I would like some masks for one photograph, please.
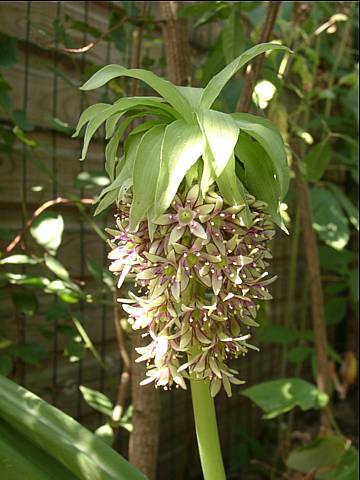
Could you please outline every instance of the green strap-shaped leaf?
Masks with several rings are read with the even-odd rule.
[[[230,116],[235,120],[241,131],[242,130],[255,139],[262,146],[269,156],[272,161],[279,186],[280,200],[284,198],[288,190],[289,184],[289,169],[286,152],[283,141],[279,133],[273,123],[266,119],[254,115],[242,113],[235,113]]]
[[[7,480],[18,480],[22,478],[29,480],[65,480],[79,480],[79,477],[72,474],[72,472],[45,452],[40,448],[33,444],[23,435],[6,422],[0,419],[0,457],[1,477]]]
[[[246,226],[251,225],[251,215],[247,203],[245,195],[245,191],[244,187],[240,181],[237,177],[235,171],[235,158],[233,153],[230,159],[220,176],[215,180],[219,188],[220,192],[227,202],[231,205],[243,205],[245,206],[243,210],[240,214]]]
[[[88,107],[88,108],[84,110],[80,116],[76,129],[76,130],[72,136],[73,137],[77,137],[79,134],[84,125],[97,115],[104,111],[105,110],[109,107],[109,104],[105,103],[98,103]]]
[[[267,203],[269,212],[273,217],[275,222],[281,227],[282,223],[279,212],[279,190],[277,182],[274,175],[274,170],[272,162],[265,151],[258,142],[252,140],[244,134],[240,134],[238,141],[235,148],[235,153],[237,157],[242,163],[245,169],[245,185],[248,191],[258,199]]]
[[[70,470],[71,474],[63,479],[76,477],[80,480],[138,480],[144,480],[144,476],[133,467],[110,447],[70,417],[33,394],[5,377],[0,376],[0,418],[10,425],[12,429],[25,437],[29,443],[41,449],[55,460]]]
[[[203,160],[202,165],[202,169],[200,185],[200,191],[204,197],[210,187],[214,181],[216,176],[214,171],[213,166],[215,162],[211,151],[209,146],[206,141],[202,157]]]
[[[145,107],[147,106],[152,107],[156,107],[160,104],[159,100],[150,99],[145,97],[133,97],[131,98],[123,98],[118,100],[114,104],[109,106],[91,119],[88,124],[85,133],[82,152],[80,160],[84,160],[86,156],[89,144],[92,138],[96,131],[104,121],[113,115],[120,112],[124,112],[130,109],[138,106]]]
[[[135,160],[137,155],[137,151],[140,143],[144,134],[145,133],[134,135],[128,137],[126,141],[124,146],[125,154],[123,160],[119,165],[120,169],[117,169],[117,175],[114,181],[104,189],[102,191],[99,197],[99,200],[106,194],[111,191],[119,189],[126,180],[132,179]]]
[[[211,152],[213,161],[212,168],[216,176],[220,175],[224,169],[232,154],[239,134],[239,128],[234,120],[227,114],[213,110],[200,110],[197,114],[199,124]]]
[[[111,181],[114,181],[115,168],[116,166],[117,152],[120,141],[125,131],[131,122],[136,118],[137,118],[143,115],[141,113],[134,115],[132,115],[124,119],[118,127],[115,133],[109,141],[105,149],[105,169],[108,174]]]
[[[189,102],[191,106],[194,110],[198,109],[204,89],[203,88],[189,87],[180,86],[176,86],[176,87],[180,92]]]
[[[130,212],[130,229],[134,231],[139,222],[145,219],[146,213],[153,205],[155,196],[157,180],[159,175],[161,159],[161,148],[165,130],[165,126],[160,125],[151,128],[144,134],[137,150],[133,172],[133,199]]]
[[[191,166],[196,162],[203,152],[204,140],[201,130],[197,125],[190,125],[181,120],[177,120],[166,127],[161,154],[161,166],[158,180],[156,188],[155,203],[154,207],[155,211],[154,217],[158,216],[168,208],[172,201],[182,180]]]
[[[259,44],[249,49],[234,60],[216,75],[212,78],[204,90],[201,101],[201,108],[210,108],[226,84],[239,69],[258,55],[271,50],[279,50],[290,51],[288,48],[278,44],[272,43],[262,43],[264,44]]]
[[[156,91],[171,105],[180,113],[185,120],[191,122],[193,117],[191,107],[188,101],[172,83],[159,77],[151,72],[140,69],[128,69],[118,65],[112,64],[102,68],[91,77],[81,88],[83,90],[90,90],[98,88],[102,86],[109,81],[120,76],[132,77],[145,82]]]

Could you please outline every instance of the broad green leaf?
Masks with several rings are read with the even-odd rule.
[[[120,76],[125,76],[135,78],[145,82],[156,91],[171,105],[180,113],[185,120],[191,122],[193,117],[191,107],[188,101],[172,83],[159,77],[151,72],[140,69],[127,69],[119,65],[112,64],[104,67],[94,74],[81,88],[83,90],[90,90],[98,88],[102,86],[109,81]]]
[[[184,87],[186,86],[176,86],[176,87],[180,92],[189,102],[191,106],[194,110],[198,109],[198,108],[200,104],[202,94],[204,89],[202,88],[188,87],[190,86]]]
[[[244,166],[244,184],[247,189],[254,197],[267,203],[269,212],[272,216],[275,222],[281,227],[282,223],[281,217],[279,213],[279,187],[276,180],[272,162],[263,148],[259,143],[254,141],[246,135],[240,133],[235,149],[235,154]]]
[[[151,98],[143,97],[132,97],[130,98],[122,98],[117,101],[112,105],[110,105],[92,118],[88,123],[85,133],[82,152],[80,160],[84,160],[86,156],[89,145],[92,138],[96,131],[106,119],[117,113],[126,111],[137,106],[142,108],[146,106],[155,106],[159,105],[162,100],[155,97]]]
[[[106,209],[111,205],[115,203],[117,198],[117,192],[115,189],[105,193],[101,198],[95,210],[94,215],[98,215],[99,214]]]
[[[166,127],[164,135],[161,153],[161,164],[156,187],[155,202],[155,210],[154,217],[158,216],[168,208],[172,201],[182,180],[189,169],[198,159],[203,154],[204,139],[200,129],[197,125],[190,125],[181,120],[177,120]]]
[[[323,408],[327,403],[328,399],[327,395],[320,391],[313,385],[306,381],[296,378],[287,378],[273,381],[264,382],[244,390],[242,394],[249,398],[265,412],[262,418],[270,419],[278,416],[293,409],[295,406],[299,406],[302,410],[308,410],[314,408]]]
[[[220,192],[229,205],[244,205],[244,209],[240,213],[242,219],[247,226],[251,225],[251,216],[246,199],[245,190],[241,182],[237,177],[235,171],[235,158],[232,153],[230,160],[225,167],[221,174],[216,180],[216,182],[219,188]]]
[[[239,133],[239,129],[236,123],[229,115],[213,110],[200,110],[197,114],[197,118],[201,129],[211,152],[213,163],[212,168],[217,178],[221,174],[230,158],[232,154],[238,138]]]
[[[107,109],[110,105],[106,103],[98,103],[90,106],[84,110],[80,116],[76,129],[72,136],[73,137],[77,137],[84,126],[87,123],[100,113],[101,113]]]
[[[125,155],[122,159],[118,164],[119,169],[116,169],[116,177],[114,181],[107,187],[103,189],[100,195],[99,200],[103,198],[103,196],[109,192],[116,190],[118,191],[125,183],[130,180],[129,186],[133,185],[132,184],[133,170],[138,148],[143,136],[142,132],[140,134],[129,136],[126,141],[124,145]]]
[[[32,456],[28,451],[33,448],[40,449],[52,460],[70,471],[69,475],[54,470],[52,476],[32,477],[37,480],[43,478],[52,478],[62,480],[75,478],[79,480],[138,480],[145,480],[144,476],[140,473],[110,447],[70,417],[41,399],[29,391],[21,387],[5,377],[0,376],[0,414],[1,422],[6,423],[13,434],[24,436],[28,448],[23,449],[17,448],[18,454],[16,458],[12,456],[13,452],[8,451],[5,457],[11,463],[20,466],[27,462],[32,463]],[[38,463],[34,457],[34,465],[39,468]],[[24,478],[32,478],[25,473]]]
[[[359,454],[356,448],[352,447],[347,448],[345,452],[342,456],[340,460],[337,464],[335,470],[332,471],[321,476],[323,480],[354,480],[359,478]]]
[[[242,54],[225,67],[225,68],[212,78],[204,90],[201,101],[201,108],[210,108],[226,84],[239,69],[258,55],[271,50],[279,50],[290,51],[288,48],[278,44],[270,43],[262,43],[264,44],[259,44],[251,48]]]
[[[133,175],[133,198],[130,213],[130,229],[134,230],[140,221],[145,219],[147,211],[153,206],[156,190],[156,186],[160,170],[161,156],[161,148],[165,130],[165,126],[160,125],[150,128],[142,137],[137,150],[134,164]]]
[[[61,244],[64,227],[64,221],[62,215],[58,213],[46,211],[35,219],[30,228],[30,232],[35,241],[51,254],[55,254]]]
[[[94,409],[111,418],[113,409],[113,405],[111,401],[107,396],[102,393],[92,389],[84,386],[79,386],[80,390],[86,403]]]
[[[309,181],[318,181],[322,177],[331,158],[331,150],[329,144],[328,137],[326,139],[314,146],[310,150],[307,154],[304,159],[304,163],[306,170],[306,179]]]
[[[45,264],[47,268],[51,271],[58,277],[63,280],[68,281],[70,277],[69,273],[63,265],[54,257],[50,255],[45,255]]]
[[[112,445],[113,442],[115,437],[114,432],[111,426],[107,423],[103,425],[102,425],[95,430],[94,434],[108,445]]]
[[[202,158],[203,159],[200,185],[201,192],[204,197],[209,188],[213,183],[215,179],[215,173],[213,169],[214,159],[211,151],[209,146],[206,141],[203,153]]]
[[[46,453],[43,449],[29,441],[29,439],[20,432],[15,430],[11,425],[2,419],[0,419],[0,462],[2,477],[7,480],[18,480],[22,478],[28,480],[64,480],[79,480],[79,477],[75,475],[65,466],[50,455]]]
[[[291,469],[303,472],[308,472],[326,467],[335,467],[345,452],[345,441],[341,436],[330,435],[315,439],[307,444],[292,451],[286,461],[286,465]]]
[[[32,265],[40,263],[43,261],[41,258],[32,257],[27,255],[21,254],[15,254],[0,260],[0,264],[13,264],[15,265],[20,264],[24,265],[25,264]]]
[[[337,250],[342,250],[347,244],[350,238],[350,235],[348,223],[340,204],[339,203],[336,196],[329,191],[322,188],[314,187],[310,189],[310,196],[313,218],[313,227],[316,231],[321,239],[328,245]]]
[[[335,195],[338,201],[347,214],[350,221],[357,231],[359,231],[359,214],[358,210],[351,201],[345,193],[336,185],[332,183],[327,183],[326,185],[329,190]]]
[[[111,181],[114,181],[115,175],[115,169],[117,158],[117,152],[119,145],[121,139],[123,135],[127,128],[133,120],[142,114],[135,114],[137,115],[132,115],[124,119],[108,143],[105,150],[105,169],[108,174]]]
[[[223,53],[227,63],[229,63],[239,56],[244,47],[245,40],[244,35],[244,30],[241,19],[239,9],[240,4],[237,3],[232,7],[231,12],[225,23],[224,28],[222,32],[222,43]]]
[[[236,122],[239,128],[252,137],[262,146],[272,161],[279,187],[280,199],[281,201],[288,191],[289,183],[289,167],[283,141],[279,133],[274,124],[267,119],[250,114],[242,113],[235,113],[230,115]]]

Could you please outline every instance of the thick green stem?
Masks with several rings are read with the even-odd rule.
[[[226,480],[225,472],[222,458],[219,438],[216,419],[216,415],[214,401],[210,394],[209,385],[208,381],[198,380],[191,380],[191,389],[194,415],[199,452],[204,480]]]

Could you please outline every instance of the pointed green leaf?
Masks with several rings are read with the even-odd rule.
[[[168,208],[172,201],[182,180],[189,169],[198,159],[202,155],[204,140],[200,128],[196,125],[190,125],[181,120],[177,120],[166,127],[161,154],[161,166],[158,180],[156,188],[155,203],[155,217],[161,214]]]
[[[249,114],[241,113],[235,113],[230,116],[235,120],[241,131],[242,130],[255,139],[263,148],[271,159],[279,186],[280,200],[282,200],[288,191],[289,183],[289,169],[286,152],[283,141],[278,131],[273,123],[264,118]]]
[[[318,181],[322,177],[331,158],[331,150],[329,144],[328,137],[326,139],[312,147],[307,154],[304,159],[304,164],[306,167],[306,179],[309,181]]]
[[[293,450],[290,454],[286,462],[287,466],[292,469],[303,472],[308,472],[320,469],[325,468],[335,467],[345,452],[346,448],[345,439],[339,436],[331,435],[313,440],[307,444]]]
[[[245,205],[244,209],[240,214],[244,222],[247,226],[251,225],[251,217],[249,209],[247,203],[245,195],[245,190],[242,184],[236,175],[235,170],[235,158],[233,154],[230,159],[220,176],[215,180],[219,188],[220,192],[229,205]]]
[[[107,396],[100,392],[85,386],[81,385],[79,388],[86,403],[94,409],[100,412],[109,417],[111,417],[113,409],[113,405],[111,401]]]
[[[144,106],[154,107],[158,106],[163,99],[157,99],[157,97],[150,98],[144,97],[132,97],[130,98],[122,98],[117,101],[112,105],[110,105],[92,118],[88,123],[85,133],[83,147],[81,156],[80,160],[84,160],[86,156],[89,144],[92,138],[96,131],[106,119],[120,112],[125,112],[125,111],[135,107],[146,107]]]
[[[203,88],[192,87],[186,86],[188,87],[182,86],[175,86],[189,102],[192,108],[195,110],[199,107],[202,95],[204,90]]]
[[[140,221],[144,219],[148,210],[153,206],[155,195],[157,179],[159,175],[161,156],[161,148],[165,130],[165,126],[160,125],[151,128],[143,135],[136,154],[133,173],[133,199],[130,212],[130,229],[134,230]]]
[[[217,177],[221,174],[232,154],[239,134],[239,128],[234,120],[227,114],[213,110],[200,110],[197,114],[198,121],[212,155],[213,162],[212,167],[215,174]]]
[[[75,478],[82,480],[145,480],[144,476],[133,467],[123,458],[101,440],[70,417],[30,392],[5,377],[0,376],[0,423],[4,422],[11,427],[10,432],[24,437],[30,446],[29,450],[34,451],[32,447],[43,450],[44,454],[70,471],[69,475],[64,474],[60,466],[55,470],[51,476],[29,476],[27,471],[24,477],[38,479],[52,478],[62,480]],[[17,450],[26,461],[33,460],[26,447],[26,451]],[[3,455],[2,444],[0,450],[0,459]],[[8,476],[9,480],[22,477]],[[21,461],[18,454],[17,458]]]
[[[271,419],[291,410],[297,406],[303,411],[315,408],[319,409],[324,407],[328,401],[327,395],[319,391],[315,386],[308,382],[297,378],[287,378],[260,383],[245,390],[241,393],[249,398],[254,402],[265,412],[263,418]]]
[[[211,151],[209,146],[206,141],[203,153],[202,160],[203,158],[200,186],[201,192],[204,197],[210,187],[214,181],[216,176],[214,171],[213,166],[215,162]]]
[[[88,108],[83,111],[79,118],[75,133],[71,136],[76,138],[79,134],[84,125],[94,118],[95,116],[99,114],[105,110],[109,107],[109,104],[105,103],[98,103],[88,107]]]
[[[272,162],[267,154],[260,144],[254,141],[244,134],[240,134],[238,141],[235,148],[235,154],[244,166],[245,170],[244,184],[248,191],[258,199],[267,203],[269,212],[273,217],[275,221],[280,227],[282,223],[279,211],[279,190]]]
[[[259,44],[251,48],[242,54],[225,67],[225,68],[212,78],[204,90],[201,101],[201,108],[210,108],[226,84],[239,69],[258,55],[271,50],[279,50],[290,51],[288,48],[278,44],[272,43],[262,43],[264,44]]]
[[[156,91],[188,121],[192,122],[192,112],[191,107],[188,101],[172,83],[159,77],[151,72],[140,69],[128,69],[118,65],[113,64],[104,67],[94,74],[81,88],[83,90],[90,90],[98,88],[102,86],[109,81],[115,78],[122,76],[132,77],[145,82]]]
[[[116,189],[109,191],[104,194],[99,201],[96,209],[94,213],[95,216],[99,214],[110,206],[116,202],[118,193]]]

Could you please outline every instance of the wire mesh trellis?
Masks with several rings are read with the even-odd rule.
[[[14,235],[19,227],[24,226],[31,212],[41,203],[59,196],[77,195],[82,199],[89,191],[81,184],[73,184],[78,173],[102,171],[103,167],[104,132],[99,136],[86,164],[78,162],[80,143],[69,138],[68,129],[54,128],[54,123],[73,126],[82,110],[99,95],[93,93],[88,99],[76,89],[87,77],[95,66],[112,62],[131,64],[132,35],[126,37],[126,50],[119,52],[108,36],[98,41],[96,48],[74,54],[65,48],[69,38],[63,25],[68,17],[74,18],[83,29],[74,36],[78,46],[89,45],[90,28],[107,30],[109,14],[121,7],[121,2],[1,2],[0,30],[19,39],[20,60],[11,70],[4,73],[12,85],[13,96],[22,100],[22,109],[34,127],[30,135],[39,139],[39,147],[32,152],[25,143],[15,156],[20,166],[12,167],[7,158],[2,157],[3,193],[0,200],[2,209],[10,205],[3,219]],[[78,386],[86,385],[106,393],[111,393],[104,370],[90,354],[72,363],[63,358],[65,326],[58,314],[53,317],[51,350],[47,352],[41,368],[34,368],[21,361],[16,380],[47,399],[91,428],[99,425],[100,417],[84,403]],[[159,478],[185,479],[199,469],[194,433],[190,398],[188,392],[177,391],[170,394],[161,392],[162,402],[159,467]],[[79,209],[73,206],[58,208],[66,219],[63,243],[59,251],[59,258],[81,285],[86,285],[90,290],[95,288],[88,271],[88,260],[96,260],[101,267],[106,266],[107,246],[96,235]],[[241,445],[248,432],[259,432],[259,414],[238,392],[230,399],[219,396],[217,407],[220,420],[220,429],[227,468],[230,472],[240,455]],[[109,294],[101,292],[101,303],[93,305],[80,300],[76,313],[87,329],[95,348],[99,351],[114,379],[119,379],[122,367],[118,354]],[[275,376],[280,358],[280,348],[271,345],[239,362],[240,374],[250,384]],[[280,234],[274,245],[275,267],[279,279],[273,288],[275,300],[271,308],[272,322],[280,324],[285,320],[283,301],[286,294],[286,283],[290,241]],[[24,344],[31,342],[48,345],[47,341],[34,328],[49,327],[44,306],[30,320],[21,315],[17,341]],[[96,221],[102,231],[113,222],[110,214]],[[120,434],[119,450],[126,455],[127,435]],[[47,177],[39,167],[40,158],[50,172]],[[155,53],[160,59],[164,49],[156,43]],[[35,188],[41,181],[44,185],[37,197]],[[21,193],[8,200],[9,185],[11,192]],[[52,298],[55,309],[60,308],[58,299]],[[100,94],[105,98],[111,93],[107,89]],[[160,74],[165,74],[164,65],[160,64]],[[152,2],[151,8],[156,8],[156,2]],[[145,45],[147,55],[151,48]],[[299,292],[298,301],[300,306],[301,297]]]

